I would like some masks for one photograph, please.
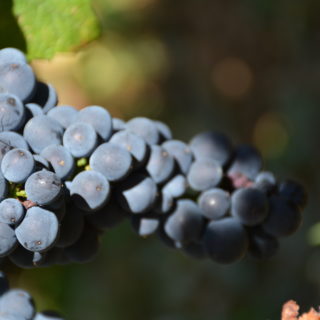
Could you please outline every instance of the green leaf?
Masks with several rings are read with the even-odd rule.
[[[42,58],[47,59],[51,58],[58,52],[64,52],[69,51],[81,46],[98,37],[100,31],[97,19],[92,9],[90,0],[14,0],[13,12],[26,39],[28,55],[28,59]]]

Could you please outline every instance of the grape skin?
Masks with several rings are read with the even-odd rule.
[[[112,119],[108,111],[105,109],[99,106],[89,106],[82,109],[77,113],[76,117],[75,122],[84,122],[88,124],[92,125],[98,135],[105,141],[107,141],[110,137],[112,133]]]
[[[54,119],[58,122],[59,122],[62,127],[66,129],[67,128],[73,123],[76,116],[77,116],[78,110],[70,106],[62,105],[64,106],[59,106],[55,108],[53,108],[46,114],[50,117]]]
[[[24,102],[28,101],[34,93],[36,86],[36,81],[35,76],[31,67],[27,64],[20,61],[14,62],[6,62],[2,63],[0,62],[0,92],[9,92],[15,95]]]
[[[215,261],[219,263],[232,263],[236,261],[241,259],[245,254],[247,250],[248,246],[248,238],[245,230],[241,224],[236,218],[228,217],[223,219],[215,221],[212,221],[207,225],[203,240],[207,252],[210,258]]]
[[[98,141],[97,135],[94,129],[91,125],[86,123],[78,122],[79,123],[74,123],[67,127],[64,133],[63,138],[63,144],[69,151],[72,155],[77,158],[86,157],[90,156],[95,149],[97,145]]]
[[[132,163],[132,158],[130,154],[127,150],[120,146],[111,142],[107,142],[100,145],[92,154],[90,158],[90,167],[94,170],[103,174],[108,181],[117,181],[121,180],[126,177],[129,173],[131,169]]]
[[[126,129],[131,132],[137,135],[143,139],[150,145],[154,145],[158,143],[160,138],[158,130],[154,122],[147,118],[141,117],[137,117],[130,120],[126,123]]]
[[[249,179],[254,180],[257,175],[262,167],[262,159],[260,154],[257,149],[251,146],[247,145],[241,145],[236,149],[234,158],[228,171],[228,175],[241,174]]]
[[[44,148],[40,154],[43,158],[49,161],[57,176],[59,178],[63,180],[67,179],[72,173],[74,170],[75,165],[74,160],[74,159],[68,149],[62,146],[58,145],[51,145],[45,148]]]
[[[27,199],[32,201],[40,205],[47,205],[52,203],[59,198],[62,191],[62,183],[55,173],[51,172],[47,170],[41,170],[30,175],[25,184],[25,190],[27,195]]]
[[[40,252],[45,251],[51,248],[56,240],[58,236],[59,227],[59,223],[57,218],[53,212],[43,209],[39,207],[34,207],[27,210],[25,217],[19,226],[15,229],[15,233],[18,240],[21,245],[26,249],[35,252]]]
[[[131,154],[133,158],[138,164],[142,164],[146,158],[148,151],[146,143],[143,139],[135,134],[130,132],[127,130],[121,130],[113,135],[110,140],[111,143],[113,143],[117,144],[121,146],[131,153]]]
[[[198,199],[199,206],[202,210],[203,215],[207,218],[211,220],[216,220],[224,217],[227,213],[230,207],[230,194],[222,189],[216,188],[212,188],[214,189],[209,189],[201,193]]]
[[[4,223],[0,222],[0,257],[2,257],[6,256],[12,252],[15,248],[17,244],[17,240],[15,235],[15,231],[8,225]]]
[[[263,222],[266,218],[268,214],[268,200],[264,193],[258,189],[252,188],[242,188],[234,192],[231,198],[231,211],[232,215],[240,220],[242,224],[249,226],[257,225]]]
[[[88,211],[95,211],[101,208],[107,201],[109,197],[110,190],[110,186],[108,181],[101,173],[91,170],[89,171],[84,171],[78,174],[73,180],[71,185],[70,192],[72,198],[76,206],[83,210]]]
[[[268,234],[275,237],[283,237],[288,236],[292,234],[297,231],[301,224],[302,220],[302,216],[299,210],[296,206],[289,205],[286,200],[278,196],[272,196],[269,201],[270,207],[268,216],[262,225],[262,229]]]
[[[165,223],[164,228],[167,235],[173,240],[180,243],[187,243],[197,239],[200,237],[203,225],[203,221],[201,211],[197,204],[190,200],[186,199],[181,199],[183,200],[178,200],[176,209],[174,211],[168,218]]]
[[[24,128],[23,135],[26,140],[32,149],[36,153],[41,153],[42,150],[49,145],[61,145],[62,137],[63,133],[63,129],[59,123],[55,120],[45,115],[41,115],[33,118],[28,121]]]
[[[220,182],[222,178],[223,174],[222,168],[213,160],[204,159],[206,160],[198,160],[194,162],[191,166],[187,176],[188,182],[191,188],[197,191],[203,191],[217,186]]]
[[[233,150],[231,142],[228,137],[221,133],[209,131],[200,133],[193,137],[189,144],[192,151],[197,161],[198,160],[209,159],[214,160],[220,165],[225,165],[230,159],[232,155]]]
[[[190,148],[189,149],[188,145],[181,141],[177,140],[168,140],[162,144],[162,146],[176,161],[179,167],[179,168],[183,174],[187,174],[192,163],[193,159],[193,155]]]
[[[146,212],[151,209],[151,208],[155,202],[157,194],[157,188],[155,182],[151,178],[141,174],[134,174],[129,176],[127,180],[120,184],[117,189],[118,201],[122,208],[127,211],[131,213],[138,214]]]
[[[17,319],[22,319],[31,320],[35,314],[35,307],[34,302],[31,296],[27,291],[19,289],[11,289],[6,292],[0,297],[0,314],[9,314],[10,316],[17,317]]]
[[[35,161],[33,155],[29,151],[22,149],[12,149],[4,155],[1,164],[1,170],[4,176],[8,181],[16,183],[24,183],[34,170],[35,168]]]
[[[146,165],[146,169],[155,182],[158,184],[164,183],[167,179],[168,180],[173,173],[174,169],[174,160],[165,149],[159,146],[151,146],[151,150],[150,154],[149,159]]]
[[[23,206],[19,200],[12,198],[8,198],[1,201],[0,206],[0,222],[10,225],[17,225],[20,223],[24,216],[25,211]]]
[[[3,158],[3,157],[6,153],[14,148],[18,148],[22,149],[29,150],[28,144],[27,143],[25,139],[19,134],[15,132],[9,131],[2,131],[4,132],[0,132],[0,164]]]
[[[0,93],[0,131],[19,130],[22,126],[25,119],[25,110],[23,105],[20,99],[16,96],[10,93]]]

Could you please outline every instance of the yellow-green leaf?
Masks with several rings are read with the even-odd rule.
[[[14,0],[13,12],[23,33],[27,43],[28,59],[43,58],[49,59],[58,52],[64,52],[69,51],[81,46],[94,39],[99,35],[99,25],[95,14],[92,9],[90,0]]]

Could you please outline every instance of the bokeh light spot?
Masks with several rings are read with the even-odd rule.
[[[253,80],[253,73],[247,63],[241,59],[234,57],[229,57],[222,60],[215,65],[212,72],[212,78],[213,84],[218,91],[225,96],[233,99],[237,99],[241,98],[247,94],[250,90],[252,86]]]
[[[275,158],[280,156],[284,151],[288,143],[288,134],[287,130],[285,126],[278,115],[274,113],[266,113],[261,116],[256,123],[254,131],[254,142],[261,152],[264,157],[269,158]]]

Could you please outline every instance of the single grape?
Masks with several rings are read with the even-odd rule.
[[[62,127],[66,129],[67,128],[74,122],[78,112],[78,110],[71,106],[63,105],[61,106],[55,107],[48,111],[47,115],[52,118],[59,122]]]
[[[173,240],[182,244],[190,242],[200,238],[203,227],[203,221],[202,214],[200,209],[196,203],[188,199],[182,199],[177,201],[177,205],[175,209],[171,215],[167,219],[164,225],[164,229],[167,235]]]
[[[20,99],[16,96],[11,93],[1,93],[0,89],[0,131],[10,131],[10,130],[14,131],[19,130],[22,126],[25,120],[25,110],[23,105]],[[0,88],[1,86],[1,79],[0,81]]]
[[[202,211],[203,215],[207,218],[211,220],[215,220],[225,217],[230,207],[231,200],[230,198],[230,194],[222,189],[218,188],[212,188],[214,189],[209,189],[201,193],[198,199],[199,206]]]
[[[45,251],[51,248],[56,240],[58,236],[59,228],[59,223],[56,215],[52,212],[39,207],[33,207],[28,209],[25,217],[19,226],[15,229],[15,233],[18,240],[21,245],[26,249],[35,252],[40,252]]]
[[[18,225],[24,217],[25,211],[23,206],[19,200],[12,198],[8,198],[3,200],[0,202],[0,222],[3,223],[10,225]]]
[[[213,160],[204,159],[206,160],[198,160],[194,162],[191,166],[189,171],[187,177],[188,182],[191,188],[197,191],[203,191],[217,186],[220,182],[223,176],[223,172],[221,166]]]
[[[17,244],[17,240],[15,235],[15,231],[8,225],[4,223],[0,222],[0,257],[3,257],[8,255],[9,254],[16,248]]]
[[[131,169],[132,162],[132,158],[130,154],[126,149],[121,146],[111,142],[107,142],[100,145],[92,154],[89,161],[91,168],[96,171],[104,175],[107,180],[112,181],[117,181],[121,180],[127,176]]]
[[[187,180],[184,175],[178,174],[172,178],[163,186],[162,191],[167,194],[170,194],[173,198],[177,198],[183,196],[185,193],[188,186]]]
[[[158,228],[160,223],[159,221],[160,220],[155,217],[149,217],[147,216],[141,217],[137,215],[133,215],[131,218],[131,222],[133,230],[140,236],[143,237],[147,237],[153,234],[157,231]]]
[[[112,133],[112,119],[108,111],[102,107],[98,106],[89,106],[80,110],[77,115],[75,121],[78,122],[84,122],[88,124],[92,125],[98,135],[104,140],[108,140]]]
[[[168,140],[162,144],[162,147],[175,159],[177,163],[179,168],[183,174],[187,174],[192,163],[193,157],[192,151],[191,150],[188,145],[187,146],[184,142],[177,140]]]
[[[192,151],[196,159],[197,160],[201,160],[206,159],[215,160],[219,165],[223,166],[230,160],[233,151],[232,144],[228,137],[221,133],[210,131],[200,133],[193,137],[189,144]]]
[[[126,129],[126,125],[125,121],[124,121],[121,119],[113,117],[112,120],[112,122],[113,132],[117,132],[121,130],[125,130]]]
[[[156,124],[151,120],[147,118],[141,117],[137,117],[130,120],[126,123],[126,129],[142,138],[147,143],[150,145],[154,145],[158,143],[159,141],[159,133]]]
[[[136,163],[140,164],[144,162],[146,158],[148,153],[148,149],[145,141],[140,137],[135,134],[130,132],[127,130],[121,130],[113,135],[110,140],[111,143],[114,143],[121,146],[127,150],[132,156]]]
[[[0,92],[10,93],[16,96],[24,102],[29,101],[33,95],[35,91],[36,85],[36,79],[32,69],[28,64],[18,61],[14,62],[0,63]]]
[[[17,318],[12,318],[21,320],[23,319],[28,320],[32,320],[35,314],[35,305],[33,299],[29,293],[24,290],[18,289],[10,289],[0,297],[0,314],[9,314]]]
[[[119,203],[126,211],[137,214],[143,213],[147,211],[152,207],[155,202],[157,194],[157,187],[154,181],[149,177],[142,174],[135,173],[130,175],[127,179],[118,185],[117,190],[118,199]]]
[[[213,260],[219,263],[231,263],[241,259],[245,254],[247,250],[248,246],[248,238],[245,230],[240,221],[232,217],[228,217],[215,221],[211,221],[207,226],[203,237],[204,245],[209,256]]]
[[[268,193],[272,191],[275,187],[277,182],[275,177],[273,173],[268,171],[262,171],[256,176],[254,184],[254,187],[266,193]]]
[[[278,195],[286,200],[293,205],[297,206],[303,210],[307,203],[307,193],[304,187],[299,183],[295,181],[291,180],[287,180],[282,182],[281,182],[278,187]]]
[[[262,225],[262,229],[268,234],[275,237],[281,237],[288,236],[292,234],[297,231],[300,226],[302,221],[302,217],[299,209],[295,206],[289,205],[285,199],[278,196],[272,196],[269,200],[269,212],[268,216]]]
[[[55,173],[46,170],[42,170],[32,174],[27,180],[25,184],[25,190],[27,195],[27,199],[32,201],[40,205],[47,205],[52,203],[58,199],[62,191],[62,183]]]
[[[67,179],[73,172],[75,167],[74,159],[71,154],[66,147],[59,145],[50,145],[46,147],[41,151],[40,155],[48,161],[49,161],[57,176],[59,178],[63,180]]]
[[[39,153],[46,147],[50,145],[60,145],[62,140],[63,129],[59,123],[53,119],[45,115],[41,115],[33,118],[28,121],[24,128],[23,136],[26,140],[32,149],[35,153]]]
[[[15,148],[26,149],[24,150],[29,150],[28,144],[27,143],[25,139],[19,134],[15,132],[9,131],[3,131],[5,132],[0,132],[0,164],[2,160],[4,155],[9,151]]]
[[[109,183],[105,177],[101,173],[91,170],[89,171],[84,171],[80,173],[73,179],[70,190],[70,193],[74,202],[76,206],[83,210],[88,211],[94,211],[100,209],[105,204],[109,197],[110,191],[110,187]]]
[[[243,224],[248,226],[252,226],[257,225],[263,222],[266,218],[268,214],[268,200],[266,196],[263,192],[258,189],[252,188],[243,188],[239,189],[232,194],[231,201],[231,214],[236,218]]]
[[[4,176],[8,181],[16,183],[21,183],[25,182],[30,175],[31,175],[35,168],[35,161],[33,155],[28,151],[24,149],[12,149],[4,155],[1,164],[1,170]]]
[[[15,48],[11,48],[9,47],[1,50],[0,51],[0,64],[11,63],[22,63],[20,64],[27,63],[27,61],[25,55],[23,52]]]
[[[257,149],[249,145],[241,145],[236,149],[234,157],[230,166],[228,170],[228,175],[230,176],[240,174],[244,176],[249,179],[254,180],[257,175],[262,167],[262,159],[260,154]]]
[[[173,157],[163,148],[154,144],[151,148],[149,159],[146,165],[146,169],[149,174],[154,181],[158,184],[164,183],[167,179],[168,180],[173,173],[175,163]]]
[[[98,142],[98,138],[96,133],[92,125],[86,123],[79,122],[72,124],[68,127],[64,133],[63,138],[63,144],[70,152],[73,156],[78,158],[90,156],[96,147]]]

